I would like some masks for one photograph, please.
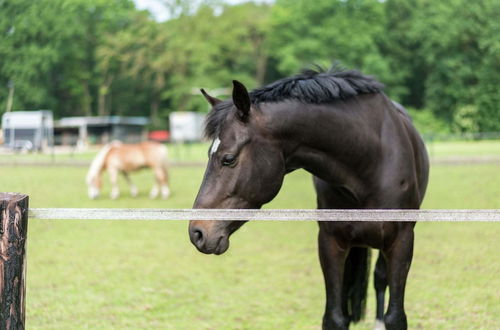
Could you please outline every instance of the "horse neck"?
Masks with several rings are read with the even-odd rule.
[[[268,107],[268,111],[263,111],[267,116],[267,127],[272,127],[274,135],[281,143],[288,172],[300,168],[304,168],[313,174],[329,181],[338,181],[340,177],[351,177],[355,182],[359,167],[369,166],[368,162],[379,156],[377,152],[380,148],[377,128],[382,125],[381,117],[368,101],[366,105],[355,99],[324,105],[314,105],[295,102],[278,103]]]
[[[108,144],[99,151],[99,152],[93,160],[91,164],[87,173],[86,180],[89,185],[98,177],[100,176],[104,169],[106,162],[106,157],[111,149],[112,145]]]

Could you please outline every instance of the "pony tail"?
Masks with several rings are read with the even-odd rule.
[[[91,163],[91,164],[87,173],[86,180],[87,185],[91,184],[93,179],[99,174],[104,165],[105,159],[111,148],[118,144],[115,142],[111,142],[113,143],[107,144],[98,152],[98,153]]]

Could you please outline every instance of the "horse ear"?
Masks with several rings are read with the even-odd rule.
[[[204,89],[200,89],[201,92],[205,98],[212,106],[212,107],[221,102],[223,101],[219,99],[211,96],[207,93],[206,92]]]
[[[245,86],[241,83],[233,79],[233,90],[232,94],[233,102],[238,110],[238,115],[240,119],[244,122],[246,122],[249,116],[250,112],[251,103],[249,95],[247,90]]]

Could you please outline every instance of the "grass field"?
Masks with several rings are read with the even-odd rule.
[[[484,140],[482,141],[456,141],[436,142],[428,143],[427,146],[431,157],[463,156],[500,156],[500,140]]]
[[[438,141],[426,144],[429,152],[431,159],[445,159],[451,157],[483,157],[487,156],[496,157],[500,157],[500,140],[485,140],[481,141]],[[82,162],[90,162],[95,155],[98,149],[94,148],[93,150],[84,152],[66,152],[50,154],[19,154],[0,155],[0,164],[11,162],[49,162],[62,163],[75,161]],[[193,143],[191,144],[168,144],[170,161],[174,163],[183,162],[197,162],[199,163],[207,161],[207,153],[210,143]]]
[[[71,221],[52,221],[32,220],[29,225],[28,256],[27,325],[31,329],[320,329],[324,299],[323,282],[316,250],[317,225],[312,222],[248,223],[232,237],[230,250],[223,256],[203,256],[190,244],[187,232],[187,222]],[[500,225],[493,223],[421,223],[417,225],[415,254],[407,288],[406,306],[410,329],[500,329],[500,258]],[[205,169],[198,167],[172,167],[172,197],[168,201],[150,200],[146,196],[152,180],[150,173],[145,171],[132,176],[142,192],[135,200],[122,190],[123,197],[116,201],[108,199],[109,185],[105,186],[104,197],[95,201],[88,200],[84,184],[85,168],[37,167],[0,167],[0,191],[16,191],[30,194],[30,207],[147,207],[190,208]],[[451,166],[437,165],[431,169],[431,178],[424,208],[500,208],[500,165]],[[267,208],[314,208],[315,204],[310,176],[302,170],[289,175],[279,196]],[[373,323],[374,307],[373,291],[370,287],[367,319],[354,329],[370,329]]]

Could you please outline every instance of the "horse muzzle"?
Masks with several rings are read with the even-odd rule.
[[[189,233],[190,239],[193,244],[200,252],[207,254],[214,254],[218,255],[222,254],[228,250],[229,246],[229,235],[224,231],[218,230],[210,231],[202,227],[195,224],[190,224],[189,229]]]

